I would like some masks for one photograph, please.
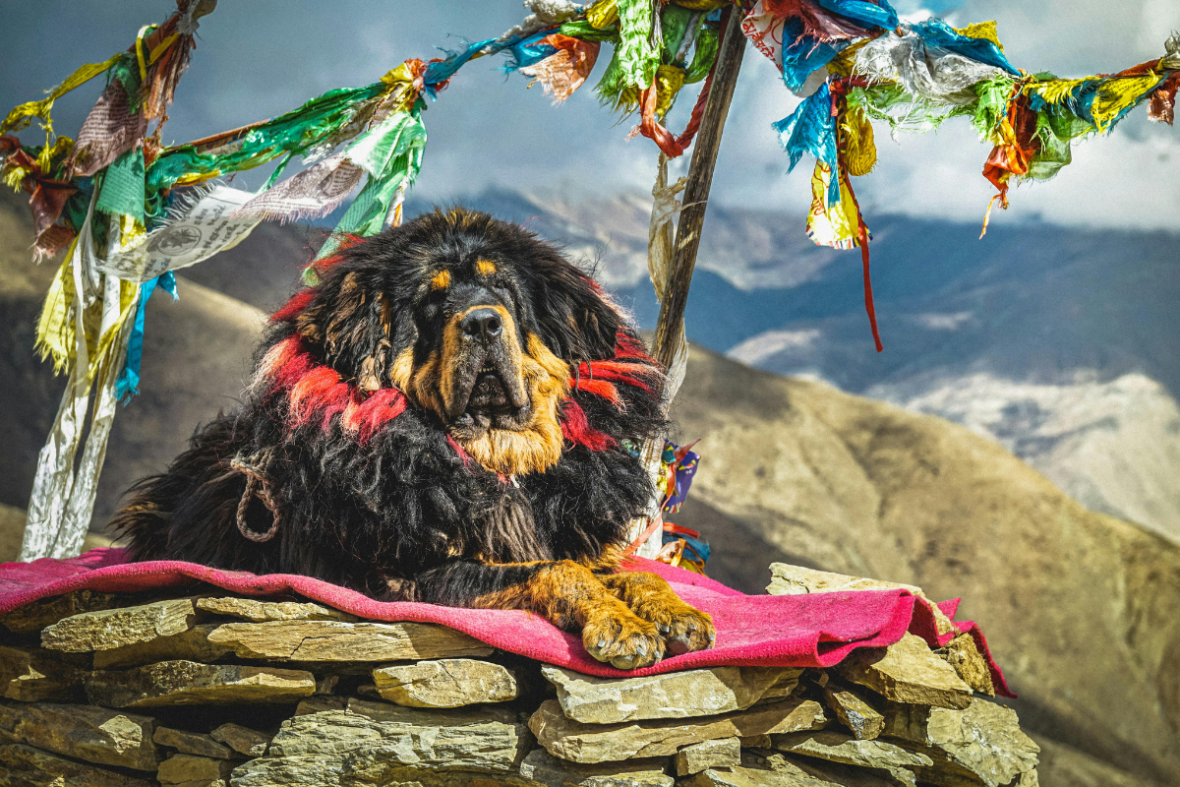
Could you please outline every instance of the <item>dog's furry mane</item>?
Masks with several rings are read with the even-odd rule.
[[[660,372],[634,331],[595,283],[535,234],[475,211],[436,211],[367,240],[347,244],[335,256],[313,265],[315,285],[296,293],[273,317],[256,358],[256,372],[239,409],[202,427],[166,473],[140,481],[113,524],[129,540],[132,559],[181,559],[224,568],[311,575],[380,596],[440,600],[459,589],[424,591],[430,576],[455,561],[498,563],[561,559],[597,560],[624,542],[627,521],[643,513],[653,491],[634,449],[665,427],[657,399]],[[534,406],[531,425],[514,443],[493,430],[472,437],[447,422],[447,377],[453,356],[439,310],[444,291],[475,275],[502,295]]]

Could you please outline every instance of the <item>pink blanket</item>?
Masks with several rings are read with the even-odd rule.
[[[929,603],[902,589],[781,596],[748,596],[694,573],[638,558],[627,568],[654,572],[665,578],[685,601],[712,615],[717,629],[716,646],[710,650],[670,657],[650,667],[623,673],[588,656],[578,635],[563,632],[536,615],[521,611],[459,609],[412,602],[379,602],[357,592],[302,575],[262,575],[222,570],[179,561],[125,563],[122,548],[94,549],[75,559],[0,564],[0,615],[39,599],[81,589],[124,593],[184,585],[199,581],[247,596],[268,596],[295,593],[363,618],[385,621],[436,623],[460,630],[497,648],[548,663],[599,676],[644,675],[717,665],[831,667],[857,648],[886,646],[899,640],[907,630],[923,637],[932,648],[946,644],[954,634],[938,635]],[[970,632],[991,666],[993,682],[1000,694],[1011,696],[1001,672],[992,660],[981,631],[971,622],[955,622],[960,632]],[[959,603],[955,600],[938,605],[952,619]]]

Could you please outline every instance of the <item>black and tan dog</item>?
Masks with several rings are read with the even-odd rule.
[[[643,512],[653,491],[635,447],[665,427],[656,396],[661,374],[636,335],[594,282],[533,234],[484,214],[454,210],[433,213],[346,248],[312,269],[319,283],[296,294],[273,318],[258,359],[256,376],[239,410],[202,428],[165,474],[142,480],[113,522],[129,542],[132,559],[180,559],[223,568],[311,575],[386,599],[418,600],[453,606],[533,610],[562,628],[579,630],[592,656],[624,669],[649,665],[665,655],[710,647],[715,637],[710,617],[682,602],[662,579],[648,573],[618,573],[629,520]]]

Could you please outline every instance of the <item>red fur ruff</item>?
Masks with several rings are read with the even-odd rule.
[[[287,303],[272,315],[270,319],[271,322],[281,322],[293,320],[301,313],[305,310],[315,296],[315,290],[312,288],[307,288],[297,293],[290,298]]]
[[[292,336],[275,344],[264,357],[259,368],[259,374],[270,381],[271,392],[285,392],[288,398],[289,410],[288,429],[299,429],[318,419],[323,430],[328,431],[338,416],[343,430],[364,445],[387,423],[403,413],[408,401],[399,389],[383,388],[366,397],[331,368],[318,364],[312,354],[306,350],[299,336]]]
[[[583,446],[594,452],[599,452],[615,446],[616,442],[612,437],[590,426],[588,419],[584,411],[578,403],[571,399],[567,399],[563,406],[563,415],[561,423],[563,437],[574,444]]]

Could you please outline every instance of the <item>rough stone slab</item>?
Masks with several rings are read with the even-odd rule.
[[[303,756],[274,760],[263,758],[240,765],[235,771],[231,783],[233,787],[540,787],[538,782],[510,773],[493,773],[465,770],[442,770],[423,767],[401,765],[389,759],[364,752],[350,759],[343,770],[325,770],[322,758]],[[585,787],[624,787],[619,783],[603,785],[588,781]],[[201,787],[187,784],[168,787]]]
[[[209,641],[230,647],[240,657],[246,658],[314,662],[393,661],[491,655],[493,649],[465,634],[443,626],[414,623],[350,623],[330,621],[275,621],[264,623],[231,623],[220,626],[209,635]]]
[[[912,772],[905,771],[903,777],[899,778],[887,771],[856,767],[833,762],[766,751],[744,751],[742,765],[791,775],[805,782],[842,787],[909,787],[915,783]]]
[[[156,771],[160,758],[159,751],[152,740],[155,727],[154,720],[147,717],[84,705],[37,703],[29,705],[15,704],[0,704],[0,729],[7,733],[17,742],[58,754],[96,764],[122,767],[143,771]]]
[[[679,787],[832,787],[833,782],[818,779],[801,772],[797,773],[739,766],[722,769],[707,769],[689,778],[678,782]]]
[[[77,668],[61,660],[60,654],[45,650],[0,646],[0,697],[25,702],[49,701],[66,702],[77,699],[82,673]]]
[[[242,764],[234,771],[234,787],[266,787],[283,784],[352,785],[359,783],[387,784],[414,779],[423,784],[468,784],[463,774],[482,773],[486,782],[528,783],[511,779],[532,742],[528,731],[515,712],[495,705],[451,710],[425,710],[350,698],[345,709],[310,713],[285,720],[264,756]],[[326,699],[316,697],[308,704]]]
[[[789,699],[778,703],[758,706],[747,710],[707,718],[656,720],[605,725],[586,725],[570,719],[563,713],[558,700],[546,700],[530,720],[529,725],[539,742],[550,754],[570,761],[583,763],[612,762],[644,757],[671,756],[681,748],[709,740],[818,729],[825,723],[823,709],[816,701]]]
[[[1020,730],[1016,714],[1012,709],[977,698],[966,710],[901,706],[887,710],[884,734],[917,746],[935,758],[935,766],[919,773],[923,781],[955,787],[965,780],[993,787],[1009,784],[1015,778],[1034,769],[1038,763],[1039,746]]]
[[[264,755],[271,739],[270,735],[233,723],[226,723],[213,730],[210,734],[214,740],[225,744],[238,753],[251,757],[258,757]]]
[[[471,659],[442,659],[373,669],[372,674],[376,689],[381,698],[401,705],[415,707],[452,708],[482,703],[497,703],[516,699],[520,692],[516,673],[502,665]]]
[[[971,689],[947,662],[934,654],[920,637],[907,633],[900,641],[890,646],[883,652],[878,648],[856,650],[838,667],[840,675],[853,682],[867,687],[894,702],[962,709],[971,704],[972,694]]]
[[[90,590],[79,590],[49,599],[45,599],[31,603],[0,616],[0,624],[15,634],[33,634],[65,618],[82,613],[111,608],[118,606],[121,598],[113,594]]]
[[[42,631],[42,646],[48,649],[69,652],[83,652],[102,651],[151,640],[160,637],[173,636],[189,630],[195,623],[196,616],[192,599],[171,599],[144,605],[87,612],[62,619]]]
[[[299,701],[294,715],[298,716],[329,711],[346,709],[350,698],[342,696],[318,695]]]
[[[741,765],[741,744],[738,737],[705,741],[679,750],[674,757],[674,768],[677,776],[688,776],[710,768],[732,767]]]
[[[795,668],[740,668],[744,670],[773,669],[782,671],[779,680],[765,691],[758,702],[767,702],[792,696],[798,688],[803,671]],[[822,674],[826,677],[826,673]]]
[[[916,586],[823,571],[780,563],[771,563],[772,580],[767,589],[768,595],[793,595],[842,591],[881,590],[904,589],[916,596],[929,601],[922,589]],[[935,604],[929,603],[939,634],[955,633],[957,629],[946,615]]]
[[[34,747],[21,744],[0,744],[0,785],[7,787],[151,787],[151,782],[66,759]]]
[[[124,671],[95,671],[84,684],[90,703],[116,708],[206,704],[293,703],[315,691],[315,678],[310,672],[277,668],[234,665],[208,665],[190,661],[178,660],[157,663]]]
[[[960,678],[976,692],[992,697],[996,695],[989,667],[984,657],[979,651],[971,634],[961,634],[942,649],[940,655],[953,667]]]
[[[159,637],[146,641],[95,652],[93,665],[94,669],[115,669],[148,664],[160,661],[181,659],[193,661],[213,662],[233,651],[228,647],[208,642],[209,632],[217,628],[217,624],[198,624],[189,630],[176,635]]]
[[[859,740],[871,740],[877,738],[884,727],[884,716],[855,692],[847,687],[830,684],[823,689],[826,703],[834,712],[839,721],[852,732],[853,736]]]
[[[772,746],[772,740],[770,735],[761,735],[740,737],[739,740],[743,749],[760,748],[769,750]]]
[[[763,698],[771,689],[788,694],[794,689],[803,670],[786,668],[718,667],[631,678],[599,678],[544,664],[542,673],[557,689],[558,700],[567,717],[583,723],[604,724],[655,719],[700,717],[747,709]]]
[[[674,779],[666,774],[662,761],[657,759],[630,761],[623,763],[577,764],[554,758],[541,749],[534,749],[523,760],[520,767],[521,776],[535,783],[549,787],[672,787]]]
[[[208,613],[238,618],[253,622],[313,620],[356,621],[356,617],[344,612],[312,602],[276,602],[242,598],[229,597],[217,598],[210,597],[196,599],[196,608]]]
[[[921,768],[930,769],[934,764],[934,760],[924,753],[880,740],[858,740],[841,732],[824,731],[816,733],[774,735],[774,747],[781,751],[864,768],[878,769],[889,772],[903,784],[913,785],[917,782],[914,773]]]
[[[223,759],[233,759],[237,756],[231,748],[216,740],[209,735],[164,727],[157,727],[153,736],[153,741],[159,745],[175,749],[184,754]]]
[[[157,777],[161,784],[172,785],[187,785],[191,783],[206,784],[225,783],[229,779],[234,767],[234,763],[224,760],[178,753],[160,764]]]

